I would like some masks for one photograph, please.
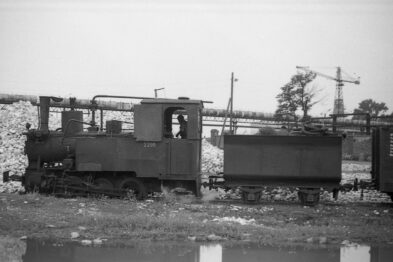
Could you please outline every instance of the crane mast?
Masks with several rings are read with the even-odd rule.
[[[334,103],[333,108],[333,114],[344,114],[344,109],[343,92],[342,87],[344,86],[344,82],[356,84],[360,84],[360,82],[359,78],[354,80],[350,79],[351,80],[346,80],[342,78],[342,72],[341,67],[337,67],[336,76],[337,77],[333,77],[313,70],[311,70],[307,67],[301,66],[296,66],[297,69],[301,69],[307,72],[311,72],[315,74],[326,78],[332,80],[336,81],[336,86]]]
[[[333,114],[344,114],[344,105],[342,88],[344,84],[343,85],[342,79],[341,68],[339,67],[337,67],[336,78],[336,87],[334,103],[333,110]]]

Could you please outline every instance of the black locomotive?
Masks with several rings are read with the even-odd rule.
[[[122,122],[113,120],[106,121],[106,132],[102,131],[102,127],[97,126],[94,112],[90,122],[83,122],[83,111],[62,111],[62,128],[56,131],[48,130],[49,108],[52,97],[40,97],[40,124],[38,130],[29,130],[25,134],[27,138],[25,152],[28,156],[29,164],[23,177],[22,182],[27,190],[38,189],[43,192],[105,193],[111,195],[117,195],[131,192],[139,199],[143,198],[150,192],[160,191],[164,187],[180,187],[199,195],[200,190],[200,166],[203,101],[185,99],[144,99],[137,105],[133,107],[133,116],[134,128],[133,132],[122,132]],[[173,121],[174,115],[182,114],[187,120],[187,136],[180,139],[175,139],[172,133],[175,127]],[[93,98],[91,110],[97,108]],[[89,125],[85,132],[84,125]]]

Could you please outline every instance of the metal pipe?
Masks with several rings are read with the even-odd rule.
[[[274,117],[274,113],[270,113],[247,111],[239,111],[233,111],[233,117],[239,119],[245,119],[260,120],[276,122],[282,122]],[[131,104],[127,103],[109,101],[97,101],[97,109],[103,110],[116,111],[133,112],[133,107]],[[20,101],[28,101],[35,106],[39,106],[39,101],[36,96],[12,95],[0,94],[0,104],[11,104]],[[371,117],[370,126],[393,126],[393,117],[387,116],[379,116],[377,117]],[[224,118],[226,114],[227,110],[221,109],[203,108],[202,115],[206,117],[217,117]],[[367,120],[343,120],[338,118],[335,124],[342,126],[367,126]],[[83,99],[78,99],[75,103],[75,109],[91,109],[91,100]],[[64,98],[62,102],[56,102],[50,99],[50,107],[67,108],[71,108],[68,98]],[[325,119],[327,120],[321,120],[326,123],[332,123],[332,117]],[[346,114],[338,116],[346,116]],[[388,120],[392,118],[392,122]]]
[[[92,98],[91,103],[92,116],[91,125],[94,126],[95,126],[95,112],[97,108],[96,98],[112,98],[129,99],[153,99],[155,98],[145,97],[125,96],[109,95],[108,95],[96,95]]]
[[[92,101],[94,101],[98,98],[113,98],[130,99],[153,99],[155,98],[148,97],[144,97],[128,96],[124,96],[108,95],[97,95],[93,97]]]
[[[156,99],[157,97],[157,91],[165,89],[166,88],[156,88],[158,89],[154,89],[155,97]]]

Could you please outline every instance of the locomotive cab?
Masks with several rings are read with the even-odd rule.
[[[155,148],[163,153],[159,161],[164,168],[159,174],[159,178],[163,180],[165,184],[171,187],[184,187],[199,195],[200,179],[201,137],[202,139],[202,111],[203,105],[202,101],[196,100],[189,100],[184,99],[150,99],[142,100],[140,105],[134,106],[134,112],[135,130],[134,135],[138,143],[143,143],[144,148]],[[180,128],[180,126],[176,119],[180,114],[186,119],[186,137],[177,138],[176,134]]]
[[[155,142],[162,141],[166,138],[174,139],[174,133],[179,126],[174,120],[175,116],[182,115],[186,117],[187,123],[187,135],[186,139],[191,140],[200,140],[202,131],[202,120],[201,115],[202,105],[202,101],[197,100],[179,99],[146,99],[141,101],[141,105],[135,105],[134,108],[135,134],[137,141],[146,141]]]

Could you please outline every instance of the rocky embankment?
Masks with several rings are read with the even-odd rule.
[[[9,175],[16,175],[21,176],[28,163],[24,151],[24,146],[25,138],[23,133],[26,129],[26,123],[30,123],[32,128],[37,128],[37,109],[28,102],[19,102],[11,105],[2,105],[0,109],[0,192],[17,192],[21,189],[20,182],[12,182],[2,183],[2,176],[3,172],[10,171]],[[202,175],[205,180],[210,175],[215,175],[223,171],[223,151],[204,140],[202,147]],[[355,162],[343,161],[342,169],[343,173],[342,184],[352,184],[355,178],[362,179],[370,179],[370,162]],[[349,202],[353,202],[360,201],[361,197],[362,201],[383,202],[390,201],[390,198],[385,194],[380,193],[374,190],[365,190],[361,196],[361,191],[349,191],[341,194],[338,201]],[[297,201],[297,193],[292,189],[282,188],[266,188],[264,191],[263,199],[277,201]],[[240,195],[235,191],[230,191],[226,192],[220,189],[217,191],[210,191],[204,188],[203,193],[212,199],[216,198],[221,199],[231,198],[238,199]],[[49,129],[55,129],[61,126],[60,114],[57,112],[50,112]],[[106,112],[106,119],[123,119],[128,115],[118,112]],[[323,201],[333,201],[331,195],[324,191],[322,198]]]
[[[0,192],[14,192],[20,189],[20,182],[11,182],[4,184],[2,177],[3,172],[8,171],[10,175],[17,175],[19,176],[23,174],[24,170],[28,163],[27,158],[24,154],[24,147],[25,137],[23,133],[26,129],[26,123],[32,123],[32,128],[36,128],[37,116],[37,110],[28,102],[21,102],[10,105],[2,105],[0,109]]]

